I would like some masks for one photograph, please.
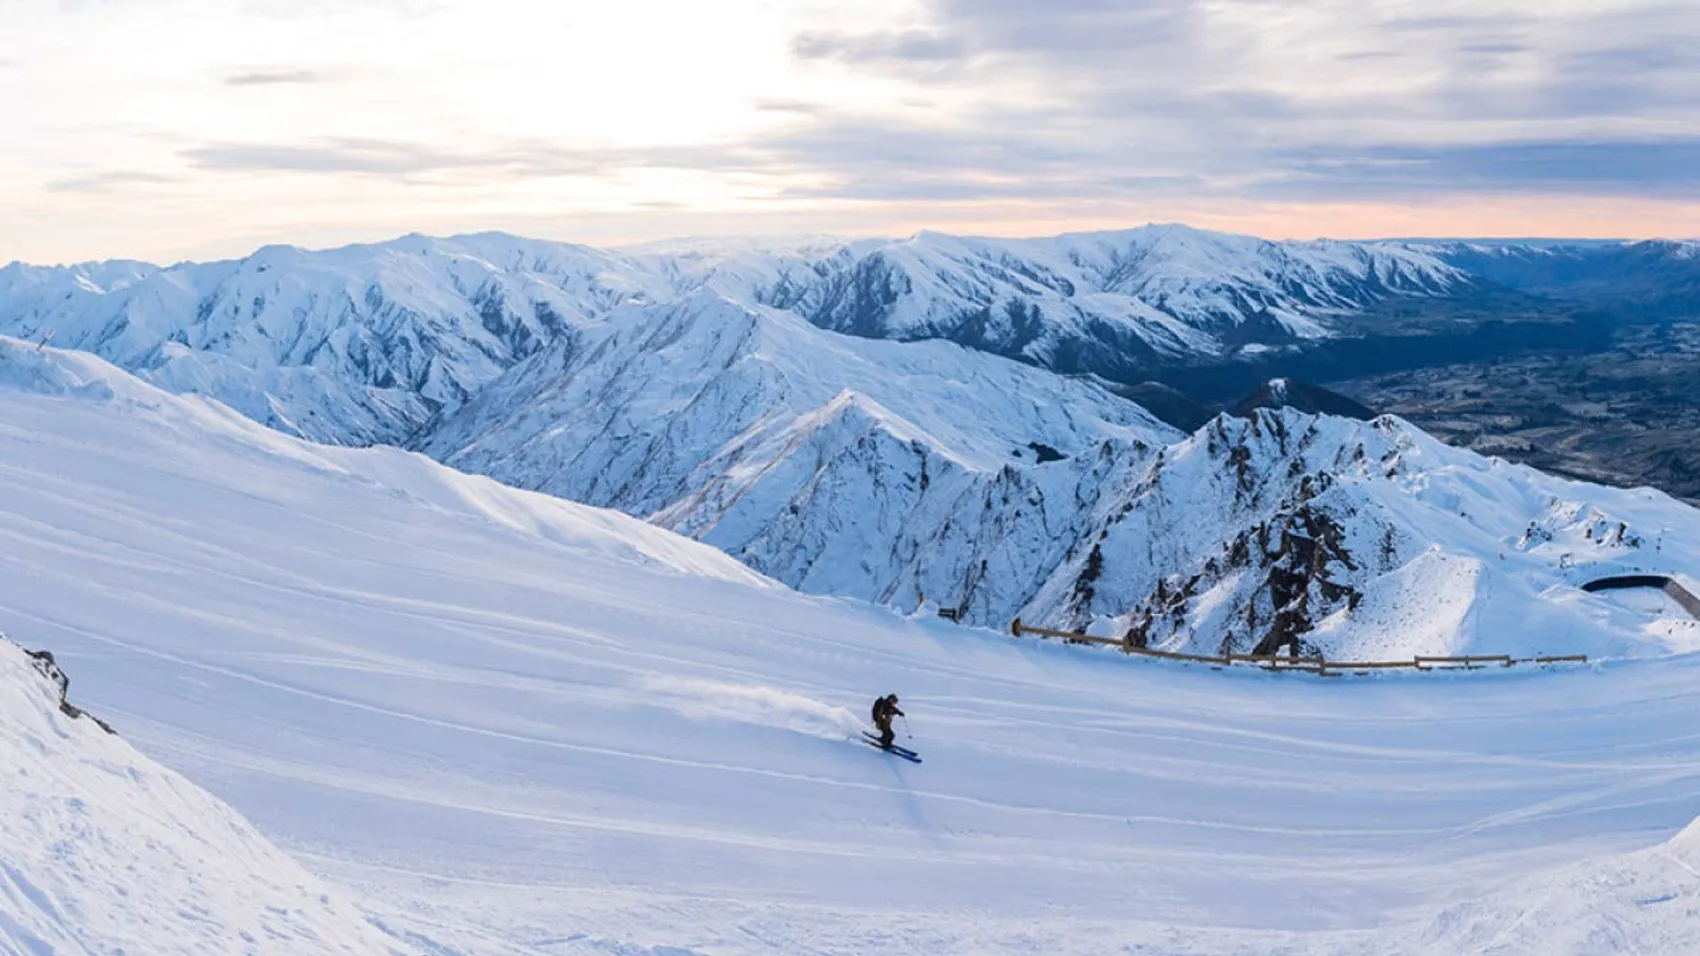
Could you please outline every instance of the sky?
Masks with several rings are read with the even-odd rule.
[[[1700,233],[1700,1],[1666,0],[447,0],[0,0],[0,261],[64,262],[117,256],[157,261],[239,255],[270,241],[322,246],[416,233],[492,230],[609,245],[683,235],[904,235],[924,228],[991,235],[1031,235],[1174,221],[1271,237],[1496,236],[1694,237]]]

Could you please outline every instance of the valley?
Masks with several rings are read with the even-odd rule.
[[[1331,387],[1380,410],[1397,414],[1452,444],[1531,465],[1547,472],[1623,487],[1654,486],[1693,503],[1700,502],[1700,402],[1696,401],[1694,383],[1700,380],[1700,325],[1680,322],[1628,325],[1616,331],[1603,347],[1591,350],[1540,351],[1330,383]]]

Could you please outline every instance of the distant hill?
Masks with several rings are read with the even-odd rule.
[[[1122,384],[1099,379],[1097,383],[1112,393],[1138,404],[1164,423],[1186,432],[1196,431],[1216,415],[1213,409],[1194,400],[1173,387],[1158,382],[1150,381],[1133,384]]]
[[[1324,414],[1367,421],[1377,416],[1377,412],[1348,397],[1311,383],[1285,378],[1276,378],[1265,382],[1261,387],[1227,408],[1234,417],[1247,418],[1257,409],[1291,408],[1310,414]]]

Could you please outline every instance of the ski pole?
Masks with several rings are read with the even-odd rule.
[[[906,714],[902,717],[905,727],[905,731],[906,739],[913,739],[908,724]]]

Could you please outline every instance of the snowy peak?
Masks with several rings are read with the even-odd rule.
[[[400,441],[436,410],[457,405],[500,372],[567,332],[570,327],[631,298],[652,294],[651,278],[604,254],[578,247],[483,235],[448,241],[409,236],[391,243],[315,252],[284,246],[267,246],[243,260],[145,270],[114,265],[24,272],[0,281],[0,332],[94,352],[175,390],[208,394],[275,428],[323,440],[354,444]]]
[[[1395,417],[1384,416],[1367,423],[1262,408],[1245,420],[1225,416],[1161,454],[1106,501],[1065,563],[1022,612],[1025,619],[1093,623],[1148,646],[1206,654],[1290,651],[1339,659],[1394,659],[1488,648],[1493,652],[1636,654],[1694,647],[1693,623],[1672,606],[1652,624],[1583,596],[1576,585],[1629,568],[1687,568],[1686,556],[1651,544],[1665,527],[1700,526],[1700,515],[1659,493],[1583,486],[1443,445]]]
[[[49,654],[28,651],[0,636],[0,760],[9,776],[0,798],[0,950],[19,953],[177,953],[206,956],[258,951],[303,956],[400,954],[406,952],[372,927],[358,909],[337,898],[228,808],[180,776],[158,766],[64,700],[65,678]]]
[[[403,444],[470,473],[635,516],[700,539],[790,586],[912,608],[929,601],[962,609],[965,621],[1001,626],[1017,611],[1038,622],[1145,628],[1147,639],[1170,646],[1264,647],[1270,638],[1365,650],[1370,618],[1420,594],[1456,596],[1457,619],[1391,643],[1428,649],[1468,644],[1480,633],[1478,594],[1506,595],[1497,553],[1532,526],[1575,537],[1548,501],[1583,501],[1644,537],[1649,520],[1615,492],[1579,490],[1442,447],[1400,424],[1353,425],[1292,410],[1369,415],[1295,381],[1281,381],[1189,439],[1106,387],[1162,363],[1334,336],[1353,315],[1390,297],[1463,295],[1493,277],[1532,283],[1521,252],[1488,270],[1482,253],[1439,243],[1279,243],[1164,225],[1139,229],[1016,241],[922,233],[902,241],[691,242],[609,251],[488,234],[439,239],[420,236],[323,252],[270,246],[243,260],[157,269],[122,263],[0,272],[0,329],[32,343],[51,338],[105,357],[166,390],[204,394],[277,431],[339,444]],[[129,388],[68,366],[31,366],[22,340],[6,348],[11,376],[32,388]],[[1544,551],[1511,575],[1518,588],[1559,583]],[[1557,643],[1574,642],[1581,613],[1568,611]]]
[[[1470,279],[1429,252],[1396,244],[1284,243],[1167,226],[1032,240],[971,239],[930,233],[869,248],[817,267],[818,278],[774,300],[824,326],[861,335],[905,339],[942,337],[1069,371],[1091,371],[1123,379],[1134,361],[1159,356],[1218,355],[1247,344],[1277,344],[1331,335],[1333,321],[1391,296],[1444,294],[1469,288]],[[1091,346],[1111,346],[1124,353],[1117,358],[1091,356]]]
[[[1443,294],[1469,285],[1463,274],[1424,249],[1396,244],[1275,243],[1169,226],[1033,240],[980,239],[923,233],[906,240],[689,241],[608,251],[491,233],[436,239],[412,234],[389,242],[318,251],[270,245],[241,260],[157,267],[123,261],[41,269],[15,263],[0,271],[0,333],[88,350],[174,390],[208,394],[273,427],[319,440],[355,444],[402,441],[433,416],[452,412],[513,366],[628,308],[681,303],[703,293],[792,313],[818,326],[869,338],[940,339],[1067,372],[1096,372],[1123,381],[1164,358],[1214,356],[1259,343],[1288,343],[1330,335],[1340,319],[1387,296]]]
[[[1095,386],[942,342],[904,344],[843,336],[816,328],[790,313],[701,292],[678,303],[618,309],[607,321],[516,367],[460,410],[433,425],[420,449],[452,465],[553,494],[626,511],[721,547],[756,569],[807,590],[886,600],[913,594],[927,559],[921,544],[950,527],[975,528],[992,513],[981,500],[984,490],[1013,472],[1067,470],[1108,444],[1137,454],[1180,437],[1140,408]]]
[[[547,354],[516,368],[465,408],[433,425],[421,447],[451,463],[486,462],[497,449],[537,450],[535,439],[581,420],[595,421],[600,431],[614,421],[622,438],[664,425],[688,447],[699,432],[687,419],[698,416],[712,421],[714,450],[735,438],[747,440],[768,429],[788,430],[833,405],[852,405],[973,468],[994,471],[1030,444],[1048,442],[1079,449],[1106,437],[1160,443],[1176,434],[1137,406],[1084,381],[1073,381],[943,342],[904,344],[859,339],[820,331],[787,312],[701,293],[674,304],[625,308]],[[512,418],[506,427],[522,429],[530,439],[505,438],[489,427],[492,417]],[[550,411],[541,410],[539,400],[553,401]]]

